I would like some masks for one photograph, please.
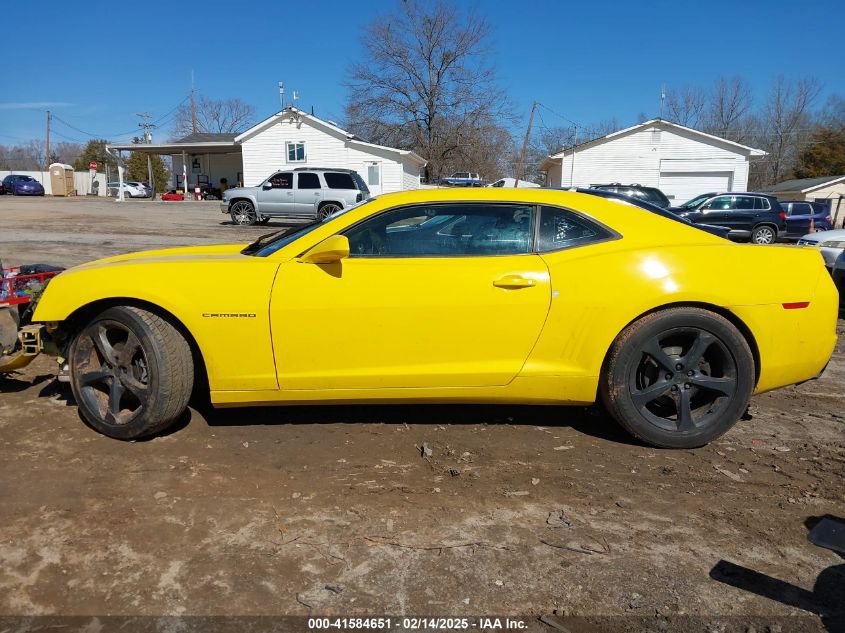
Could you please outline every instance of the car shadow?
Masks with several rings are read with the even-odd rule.
[[[782,580],[743,566],[721,559],[709,572],[710,578],[716,581],[819,616],[823,624],[830,633],[845,633],[845,564],[831,565],[820,572],[811,591]],[[809,532],[822,520],[826,519],[841,523],[845,523],[841,518],[826,515],[822,517],[812,516],[807,518],[804,523]],[[845,559],[845,554],[836,552],[840,558]]]
[[[5,393],[19,393],[29,388],[40,384],[54,377],[50,374],[39,375],[30,380],[20,380],[14,377],[10,374],[6,374],[0,373],[0,394]]]
[[[615,443],[637,446],[646,446],[627,433],[605,413],[596,407],[533,406],[529,405],[418,404],[412,405],[384,404],[371,404],[305,405],[215,409],[206,397],[201,400],[195,399],[191,404],[211,427],[226,427],[266,425],[341,424],[370,423],[421,425],[445,425],[504,424],[521,426],[568,427],[582,434]]]

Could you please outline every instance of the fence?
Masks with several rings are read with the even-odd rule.
[[[0,181],[8,175],[25,175],[30,176],[40,182],[44,188],[46,195],[52,195],[51,180],[49,171],[40,171],[0,170]],[[86,195],[92,191],[92,179],[90,175],[88,171],[74,171],[74,185],[78,196],[82,196]],[[106,177],[104,173],[97,172],[94,176],[93,180],[98,183],[97,191],[97,195],[103,197],[107,195],[107,186]]]

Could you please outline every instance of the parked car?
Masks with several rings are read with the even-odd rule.
[[[651,445],[679,448],[699,447],[726,432],[745,413],[751,395],[810,379],[827,364],[835,347],[838,295],[817,254],[801,248],[747,248],[635,207],[622,214],[617,203],[566,191],[481,188],[419,190],[379,196],[321,221],[264,236],[250,245],[199,246],[119,255],[65,271],[51,281],[32,315],[34,323],[51,323],[52,348],[64,357],[75,401],[85,422],[108,436],[129,440],[164,430],[182,417],[197,377],[206,385],[215,406],[368,402],[444,403],[479,402],[588,405],[599,400],[624,428]],[[439,230],[425,230],[425,240],[408,240],[406,233],[438,221]]]
[[[719,226],[704,224],[694,224],[687,219],[679,216],[657,205],[646,201],[641,198],[629,196],[605,189],[582,188],[566,189],[567,190],[593,195],[630,204],[661,216],[699,229],[725,239],[729,238],[729,229]]]
[[[786,236],[786,215],[776,197],[761,193],[713,192],[700,195],[677,207],[669,207],[670,211],[695,223],[714,224],[728,228],[732,239],[748,240],[756,244],[772,244]]]
[[[184,201],[184,194],[175,192],[177,190],[169,190],[168,192],[161,195],[160,197],[162,201]]]
[[[780,204],[786,214],[787,232],[786,239],[797,239],[811,232],[829,230],[833,228],[833,221],[828,206],[820,203],[807,201],[787,201],[781,200]]]
[[[127,181],[126,184],[144,192],[144,197],[152,198],[152,192],[153,194],[151,186],[145,182],[131,181]]]
[[[798,245],[813,246],[818,248],[821,254],[825,264],[829,271],[832,271],[834,263],[837,259],[845,250],[845,229],[837,229],[825,231],[810,233],[801,237],[797,242]]]
[[[517,186],[516,179],[508,177],[502,178],[485,186],[487,187],[510,188]],[[519,179],[518,188],[533,188],[540,187],[541,185],[521,179]]]
[[[347,169],[319,168],[299,168],[275,173],[258,186],[227,189],[222,195],[220,206],[221,212],[230,215],[234,224],[247,225],[266,222],[273,218],[282,218],[292,220],[323,219],[369,197],[369,190],[363,179],[356,171]]]
[[[590,189],[598,189],[618,193],[633,198],[641,199],[665,209],[671,206],[670,200],[660,189],[637,184],[625,185],[618,183],[612,183],[610,184],[595,184],[590,186]]]
[[[13,195],[24,196],[24,195],[45,196],[45,190],[41,183],[31,176],[25,175],[13,175],[6,176],[3,180],[3,185],[7,192]]]
[[[7,190],[3,181],[0,181],[0,195],[5,195],[7,192]]]
[[[831,272],[833,280],[840,293],[840,298],[845,298],[845,253],[841,253],[835,261]]]
[[[451,186],[482,186],[485,184],[478,173],[466,172],[456,172],[448,176],[440,179],[439,184],[443,184]]]
[[[147,189],[139,183],[135,182],[133,183],[125,181],[122,184],[123,193],[125,198],[139,198],[150,197],[147,192]],[[107,183],[107,191],[108,195],[114,197],[118,196],[121,188],[121,183],[117,182]]]

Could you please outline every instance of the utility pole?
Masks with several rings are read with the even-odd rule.
[[[145,112],[136,114],[143,120],[139,125],[144,131],[143,137],[145,144],[152,144],[152,135],[151,131],[155,126],[150,121],[152,115]],[[152,192],[152,198],[155,199],[155,184],[152,170],[151,155],[148,151],[147,154],[148,179]]]
[[[571,158],[570,181],[570,187],[574,187],[574,169],[576,149],[578,144],[578,126],[574,124],[574,132],[572,152]]]
[[[193,134],[197,134],[197,126],[196,105],[195,101],[194,88],[194,72],[192,68],[191,75],[191,90],[190,94],[191,106],[192,132]]]
[[[50,159],[50,141],[51,119],[51,114],[50,110],[46,110],[46,132],[45,155],[45,170],[49,169]]]
[[[535,114],[538,102],[533,102],[526,132],[518,161],[515,177],[515,182],[514,187],[518,187],[519,182],[522,174],[523,165],[525,158],[532,128]]]

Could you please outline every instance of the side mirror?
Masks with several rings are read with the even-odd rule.
[[[263,191],[264,190],[268,190],[272,189],[272,184],[268,183],[264,183],[262,186]]]
[[[324,264],[337,262],[349,256],[350,250],[348,238],[342,235],[333,235],[319,243],[303,254],[297,261],[303,263],[320,264]]]

